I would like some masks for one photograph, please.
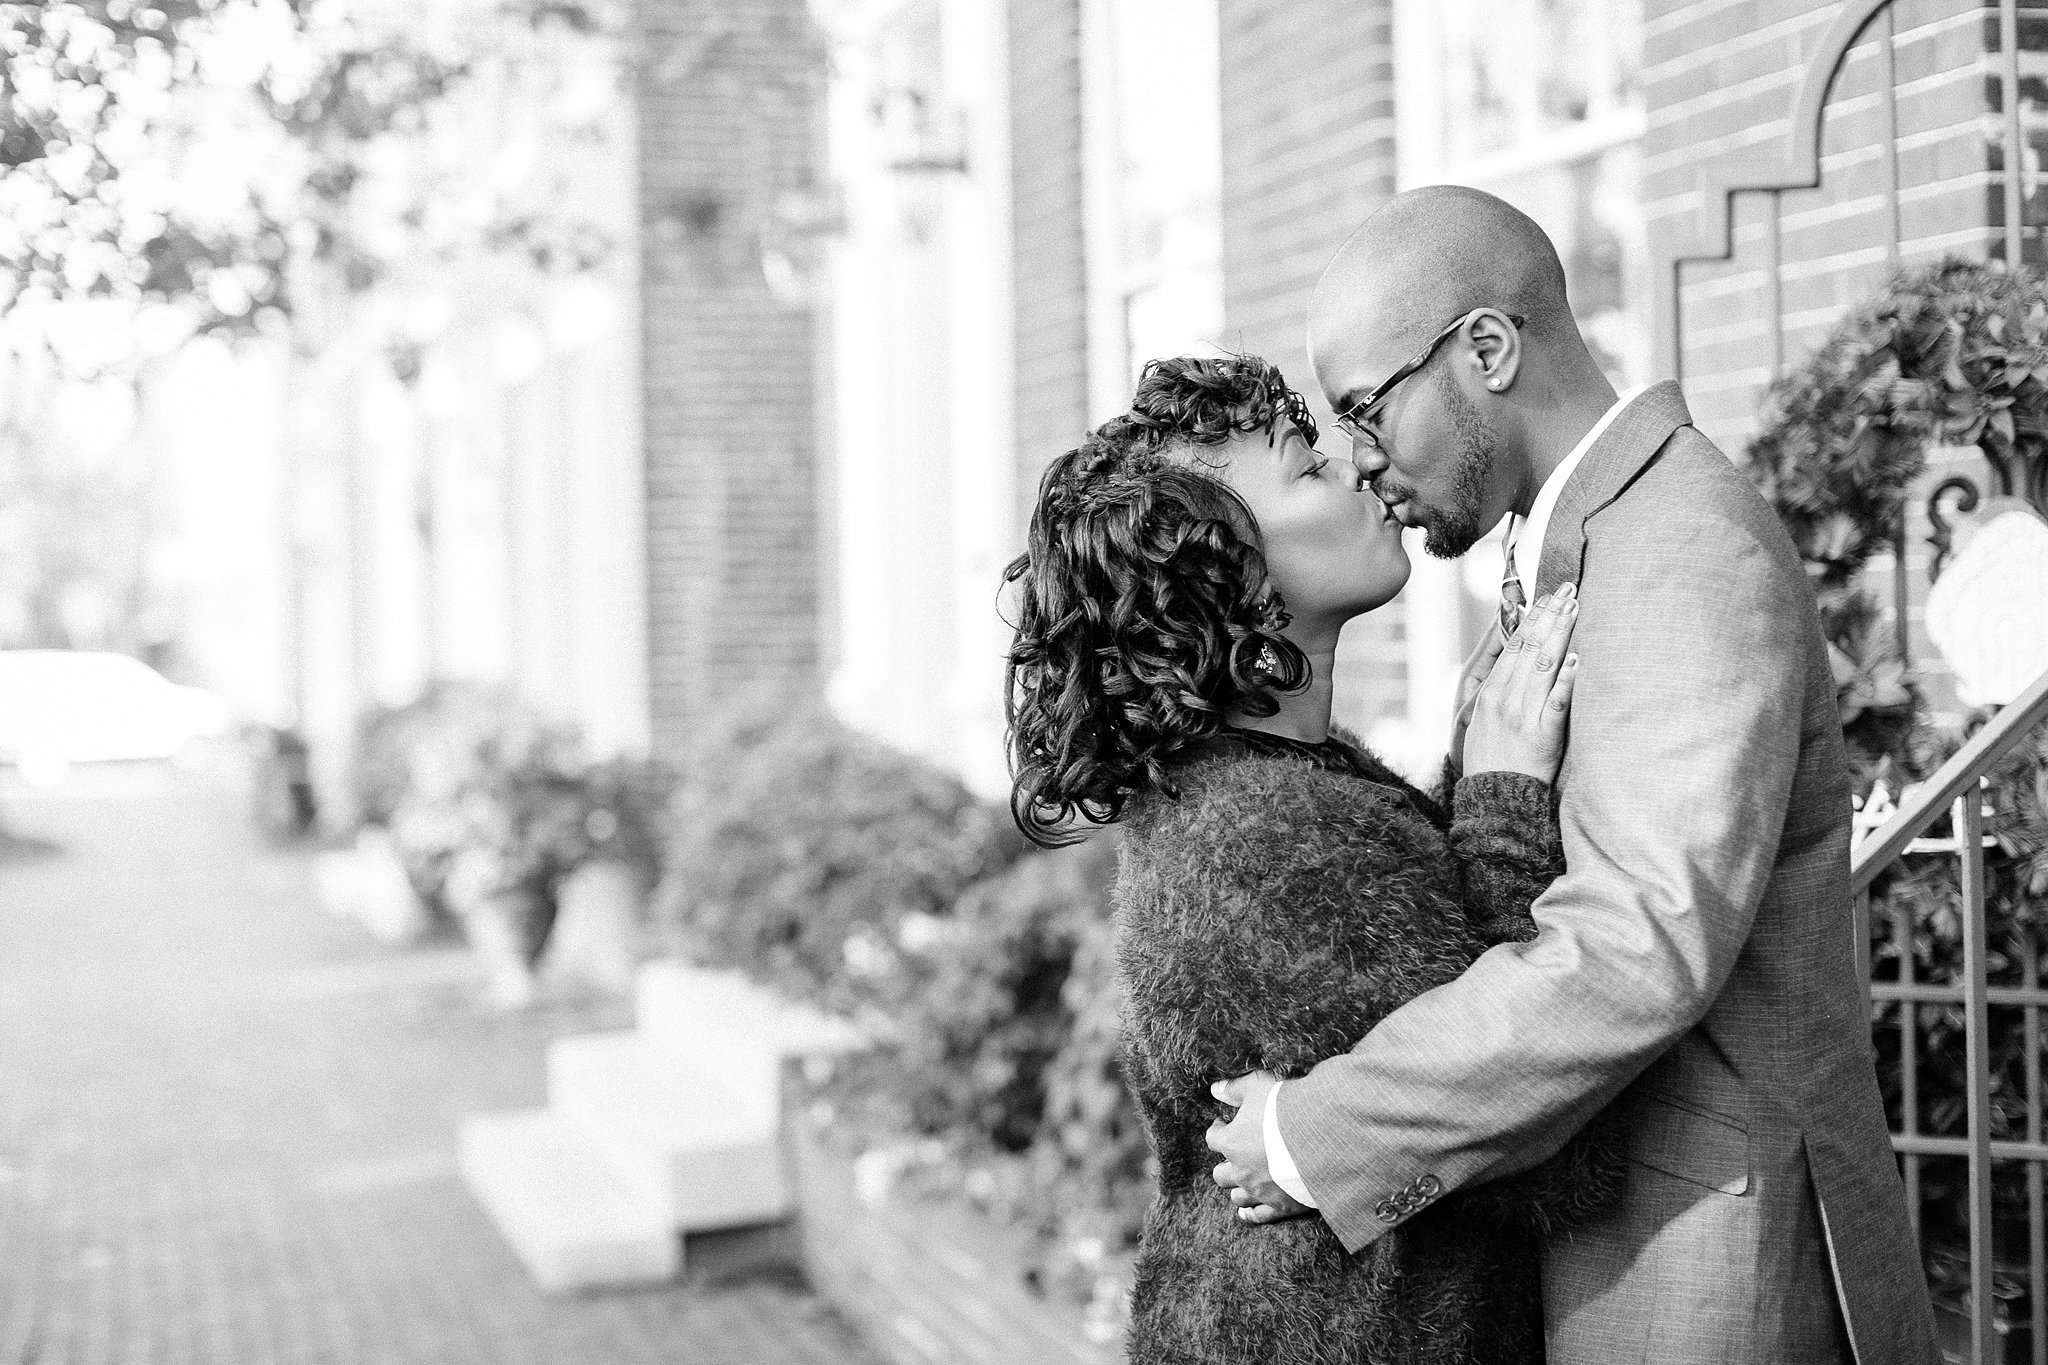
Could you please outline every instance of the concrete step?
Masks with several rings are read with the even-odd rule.
[[[675,1229],[693,1232],[766,1223],[786,1216],[791,1211],[777,1127],[776,1073],[758,1051],[703,1060],[654,1043],[634,1032],[561,1037],[549,1045],[547,1059],[549,1105],[614,1165],[644,1188]]]
[[[732,1055],[763,1052],[777,1065],[783,1057],[854,1051],[866,1045],[861,1031],[853,1024],[789,1000],[735,972],[697,967],[674,959],[644,963],[635,977],[636,1023],[641,1034],[654,1042],[694,1055]]]
[[[562,1292],[663,1283],[677,1278],[682,1264],[682,1240],[651,1195],[609,1162],[578,1128],[551,1110],[473,1116],[460,1126],[458,1156],[460,1173],[538,1285],[547,1291]]]

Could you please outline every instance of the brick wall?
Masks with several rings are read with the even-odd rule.
[[[761,242],[780,200],[814,187],[822,171],[822,83],[827,53],[810,28],[803,0],[641,0],[637,14],[644,57],[636,92],[643,247],[642,356],[647,494],[650,690],[654,749],[672,755],[707,713],[733,698],[816,684],[821,630],[813,395],[819,363],[812,310],[771,293],[762,270]]]
[[[1828,336],[1845,311],[1880,288],[1893,271],[1949,256],[2004,258],[2003,94],[1997,3],[1897,0],[1891,14],[1895,98],[1885,99],[1880,18],[1845,61],[1822,123],[1819,188],[1736,195],[1729,260],[1682,266],[1676,297],[1681,324],[1677,354],[1694,418],[1732,455],[1740,459],[1773,375],[1796,365]],[[1800,85],[1840,7],[1831,0],[1647,0],[1645,74],[1648,108],[1643,187],[1655,260],[1700,245],[1719,200],[1701,193],[1701,171],[1770,166],[1787,144]],[[1975,461],[1943,454],[1909,506],[1907,576],[1914,662],[1930,670],[1937,706],[1948,695],[1919,618],[1928,577],[1924,494],[1938,478]],[[2037,53],[2048,49],[2048,2],[2025,0],[2019,22],[2023,88],[2039,92]],[[2048,219],[2048,194],[2025,199],[2026,259],[2042,260],[2039,225]],[[1896,126],[1897,249],[1884,136],[1888,116]],[[1774,208],[1780,260],[1774,296],[1769,254]],[[1871,568],[1880,581],[1895,571],[1886,559]],[[1669,335],[1669,304],[1658,324]]]
[[[1679,295],[1683,325],[1682,368],[1695,417],[1732,452],[1747,438],[1778,353],[1791,366],[1822,341],[1846,309],[1881,286],[1894,267],[1884,154],[1881,47],[1868,35],[1845,62],[1822,126],[1820,188],[1785,191],[1776,201],[1780,250],[1779,305],[1772,308],[1768,245],[1774,196],[1753,193],[1736,196],[1730,261],[1685,265]],[[1699,190],[1701,171],[1764,167],[1782,156],[1801,80],[1840,8],[1830,0],[1650,0],[1646,7],[1646,88],[1649,116],[1643,188],[1655,255],[1699,237],[1717,208]],[[1941,0],[1899,0],[1894,7],[1899,261],[1909,266],[1948,254],[2002,255],[2000,188],[1988,138],[1996,136],[1996,7]],[[1773,334],[1782,315],[1782,344]]]
[[[1273,360],[1304,393],[1327,428],[1328,413],[1315,384],[1304,346],[1305,312],[1316,277],[1350,232],[1395,192],[1392,18],[1389,0],[1219,0],[1226,344]],[[1407,706],[1400,602],[1355,622],[1346,633],[1339,659],[1339,719],[1361,727]],[[1340,454],[1346,449],[1342,436],[1328,432],[1324,443]]]
[[[1080,0],[1010,0],[1008,8],[1014,282],[1014,392],[1020,528],[1027,523],[1040,471],[1048,460],[1077,443],[1087,426],[1087,309],[1081,127]]]

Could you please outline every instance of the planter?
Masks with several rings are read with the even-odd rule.
[[[808,1283],[859,1325],[882,1356],[898,1365],[1116,1365],[1123,1359],[1120,1341],[1092,1339],[1079,1308],[1033,1294],[1026,1286],[1027,1235],[962,1205],[861,1188],[856,1157],[845,1142],[811,1115],[800,1058],[784,1066],[783,1138],[789,1172],[794,1183],[799,1249]]]
[[[633,867],[621,861],[602,860],[585,864],[563,880],[556,893],[557,917],[547,951],[548,977],[617,995],[631,989],[640,954],[643,895],[640,877]]]
[[[429,931],[433,917],[416,892],[391,834],[380,827],[367,827],[358,834],[353,848],[320,851],[312,861],[316,894],[323,907],[336,916],[360,924],[382,943],[401,945],[414,943]]]
[[[352,920],[358,918],[360,895],[359,863],[355,849],[323,849],[314,854],[311,865],[314,894],[321,907],[336,918]]]
[[[487,991],[495,1004],[510,1008],[531,1004],[536,994],[536,965],[546,948],[557,907],[545,888],[528,883],[505,884],[495,879],[496,859],[466,850],[456,855],[445,891],[469,944],[487,969]]]
[[[431,915],[415,890],[395,841],[388,830],[372,826],[358,832],[355,849],[355,914],[361,924],[381,942],[397,945],[411,944],[424,937],[431,927]]]

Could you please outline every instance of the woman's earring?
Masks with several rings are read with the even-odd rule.
[[[1269,677],[1277,675],[1279,668],[1279,661],[1270,644],[1263,644],[1257,660],[1257,668]]]

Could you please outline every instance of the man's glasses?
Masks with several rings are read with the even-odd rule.
[[[1336,425],[1355,441],[1379,449],[1379,439],[1365,425],[1396,386],[1422,369],[1445,341],[1458,332],[1476,313],[1488,310],[1474,309],[1455,319],[1436,335],[1419,354],[1398,368],[1383,382],[1335,418]],[[1518,330],[1526,325],[1526,317],[1514,314],[1502,314]]]

